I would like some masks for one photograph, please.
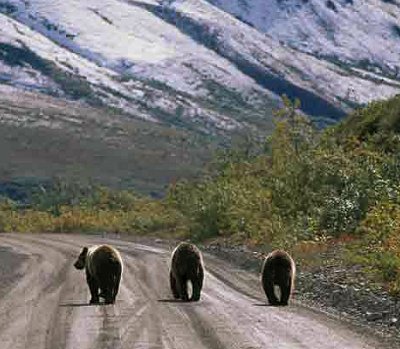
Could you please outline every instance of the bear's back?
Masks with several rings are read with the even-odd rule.
[[[120,264],[122,268],[122,259],[120,254],[114,247],[107,245],[95,245],[91,247],[90,246],[87,257],[87,262],[86,266],[88,271],[90,275],[96,275],[97,271],[98,271],[111,264]]]

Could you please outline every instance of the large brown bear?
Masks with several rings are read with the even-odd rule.
[[[262,285],[270,304],[273,305],[288,305],[289,299],[294,287],[295,271],[295,263],[291,256],[286,252],[282,250],[273,250],[265,259],[262,268]],[[278,286],[280,290],[280,297],[278,298],[275,292],[274,286]]]
[[[114,303],[117,295],[122,274],[123,265],[120,253],[114,248],[108,245],[97,245],[89,248],[84,246],[77,260],[74,264],[75,268],[79,270],[85,269],[87,282],[90,290],[91,296],[90,304],[94,304],[99,303],[99,297],[104,297],[106,305]]]
[[[170,274],[170,285],[174,298],[183,300],[184,301],[197,301],[200,299],[200,295],[203,284],[204,274],[204,268],[202,256],[200,250],[193,244],[182,242],[172,251]],[[189,300],[187,281],[190,281],[192,285],[192,294]]]

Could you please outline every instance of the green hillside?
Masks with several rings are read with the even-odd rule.
[[[368,141],[373,142],[378,146],[380,145],[385,148],[390,148],[400,132],[400,94],[391,99],[386,101],[380,101],[372,103],[366,108],[358,110],[342,121],[336,128],[338,136],[346,138],[353,137],[361,141]]]

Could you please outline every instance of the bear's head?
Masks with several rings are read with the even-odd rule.
[[[88,247],[84,247],[81,252],[77,260],[74,264],[74,267],[79,270],[81,270],[85,268],[87,253],[88,255]]]

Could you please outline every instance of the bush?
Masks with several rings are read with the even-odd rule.
[[[60,182],[34,196],[31,206],[27,208],[19,207],[14,202],[6,201],[0,204],[0,231],[5,232],[96,232],[121,232],[141,234],[150,233],[160,233],[177,234],[184,230],[180,225],[181,218],[179,213],[168,206],[163,202],[140,197],[134,193],[126,191],[112,191],[105,188],[84,188],[79,185],[68,184]]]
[[[350,260],[368,266],[376,279],[383,282],[388,283],[390,292],[394,294],[400,295],[400,202],[392,201],[383,201],[372,208],[362,222],[357,230],[358,240],[349,246],[349,252]]]
[[[347,122],[319,133],[297,110],[300,104],[284,99],[284,108],[275,114],[275,130],[264,145],[264,152],[256,151],[250,156],[237,156],[241,149],[231,157],[226,157],[211,177],[194,183],[180,183],[170,190],[170,203],[186,217],[190,232],[196,239],[206,239],[212,237],[222,237],[276,247],[296,250],[300,246],[319,246],[330,239],[341,239],[344,235],[347,241],[352,241],[349,262],[361,263],[374,275],[382,274],[380,281],[386,283],[393,294],[398,293],[400,289],[399,261],[400,255],[400,210],[398,205],[400,174],[400,157],[396,151],[396,136],[385,125],[397,125],[397,112],[400,101],[397,97],[387,103],[393,109],[386,115],[388,106],[383,102],[375,103],[363,110],[358,111]],[[343,125],[350,127],[357,125],[355,132],[343,129]],[[377,139],[386,141],[383,145]]]

